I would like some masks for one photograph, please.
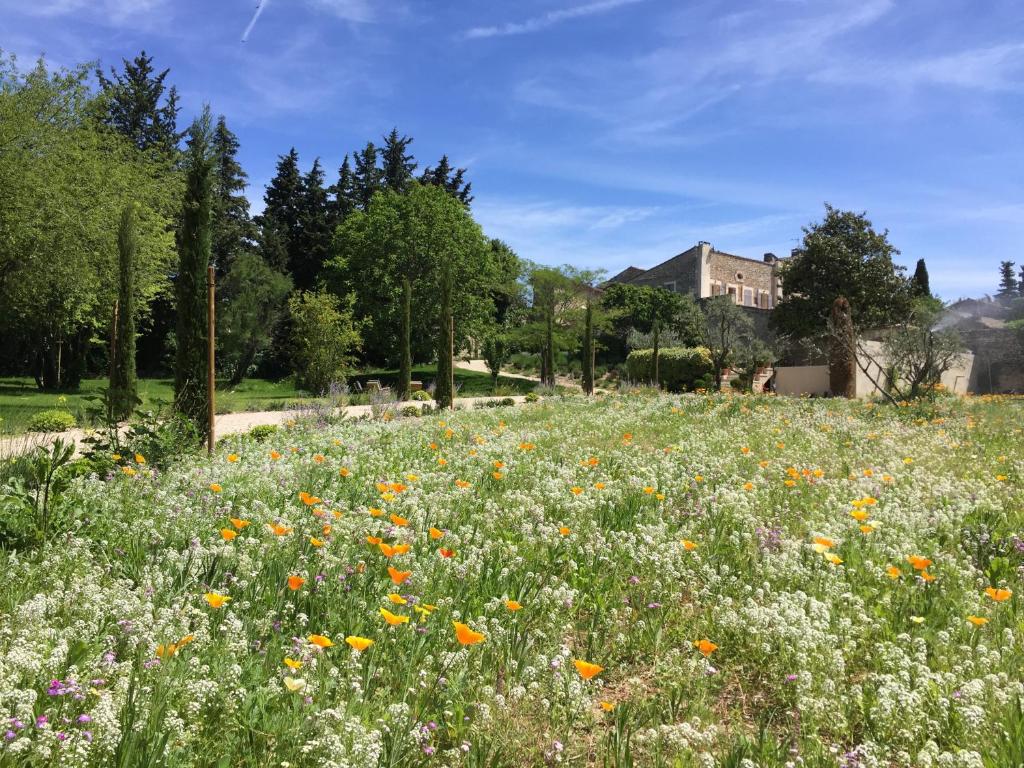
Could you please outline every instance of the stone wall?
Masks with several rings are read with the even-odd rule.
[[[973,353],[975,357],[970,386],[970,392],[985,394],[1010,392],[1024,394],[1024,332],[1010,329],[985,329],[960,331],[966,345]]]
[[[737,302],[747,306],[752,306],[744,296],[744,289],[749,288],[752,292],[752,300],[757,303],[753,305],[765,309],[762,305],[763,300],[758,297],[766,294],[770,297],[774,289],[773,268],[771,264],[716,251],[712,251],[710,261],[710,279],[726,288],[731,285],[736,287],[738,294]],[[769,306],[775,305],[773,300]]]
[[[697,280],[699,272],[699,246],[696,246],[646,271],[629,281],[630,284],[654,287],[668,287],[665,285],[674,283],[674,290],[678,293],[687,293],[696,297],[700,296],[700,287]]]

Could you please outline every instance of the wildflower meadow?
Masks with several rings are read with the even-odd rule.
[[[1006,768],[1024,763],[1024,485],[1024,401],[1005,398],[946,399],[900,408],[858,402],[745,396],[613,396],[553,398],[522,406],[290,428],[222,441],[212,458],[185,458],[157,471],[140,455],[119,457],[112,472],[77,478],[65,492],[63,525],[38,548],[0,553],[0,767],[17,766],[721,766],[892,766]]]

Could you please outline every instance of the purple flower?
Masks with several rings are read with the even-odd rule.
[[[36,718],[36,727],[42,727],[48,723],[48,715],[41,715]]]
[[[10,741],[16,738],[16,733],[12,730],[7,730],[4,736],[7,741]]]
[[[77,717],[77,722],[82,723],[88,723],[92,721],[91,716],[83,713]]]
[[[66,733],[62,731],[57,733],[57,738],[59,741],[63,741],[67,739],[67,735]]]
[[[647,605],[648,609],[656,609],[662,607],[662,604],[658,602],[652,602]]]
[[[633,575],[631,576],[630,576],[628,581],[632,585],[636,585],[640,583],[640,579],[637,575]]]
[[[423,753],[428,756],[433,755],[435,751],[435,747],[428,745],[423,745]]]
[[[17,718],[11,718],[10,721],[11,726],[16,729],[21,729],[25,727],[25,724]]]
[[[93,738],[93,735],[91,731],[86,730],[82,732],[82,735],[84,739],[88,742],[92,742]]]
[[[799,674],[791,673],[786,675],[786,681],[789,682],[793,682],[797,680],[799,676],[797,675]]]

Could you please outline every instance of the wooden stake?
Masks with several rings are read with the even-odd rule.
[[[455,410],[455,401],[456,393],[455,389],[454,358],[454,314],[450,319],[450,333],[449,337],[450,347],[450,380],[451,402],[450,406],[451,410]]]
[[[208,404],[208,453],[212,455],[215,443],[215,270],[211,264],[208,268]]]

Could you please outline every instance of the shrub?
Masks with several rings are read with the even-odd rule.
[[[695,389],[700,380],[713,373],[713,365],[709,349],[703,347],[670,347],[659,351],[659,384],[664,388],[671,391],[682,391]],[[653,378],[653,349],[643,349],[630,352],[626,361],[626,369],[628,377],[635,381],[651,382]]]
[[[400,412],[402,416],[411,417],[420,417],[420,407],[413,405],[407,405],[402,408]]]
[[[424,402],[432,400],[430,393],[424,390],[419,390],[412,393],[410,397],[411,400]]]
[[[270,424],[268,425],[256,425],[249,430],[249,436],[258,442],[263,442],[267,439],[275,434],[279,429],[277,425]]]
[[[51,409],[36,413],[30,419],[27,426],[29,432],[62,432],[77,427],[77,421],[75,416],[66,410],[56,409]]]
[[[291,320],[293,359],[297,372],[297,385],[316,395],[328,392],[333,383],[344,381],[345,374],[352,362],[352,353],[361,346],[359,324],[354,320],[352,307],[354,300],[350,295],[344,301],[324,290],[315,293],[305,292],[293,296],[288,300]]]
[[[539,395],[535,392],[528,392],[525,397],[525,401],[528,403],[536,403],[539,399]]]
[[[510,406],[515,404],[514,398],[510,397],[504,397],[499,401],[501,406]]]
[[[433,413],[435,409],[433,405],[429,403],[424,403],[420,411],[420,415],[427,415]]]

